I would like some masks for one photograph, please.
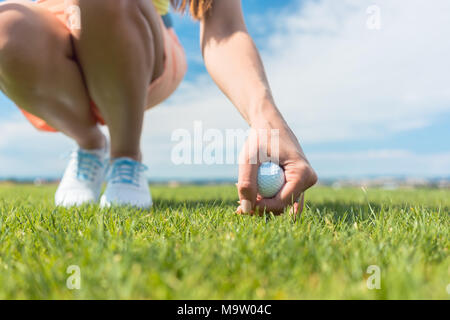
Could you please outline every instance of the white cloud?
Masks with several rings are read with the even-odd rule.
[[[311,1],[300,11],[281,19],[276,32],[268,39],[269,49],[263,50],[270,77],[279,106],[304,142],[317,142],[354,139],[386,135],[408,129],[427,126],[442,112],[450,112],[450,73],[450,61],[444,57],[450,56],[450,21],[446,13],[450,10],[450,2],[443,0],[433,1],[433,6],[423,1],[376,1],[381,10],[382,28],[379,32],[366,29],[366,9],[370,1],[334,1]]]
[[[296,11],[291,11],[256,19],[249,21],[266,21],[264,42],[258,41],[278,105],[302,143],[312,144],[326,142],[370,139],[429,126],[442,114],[450,111],[450,41],[450,21],[448,17],[450,2],[446,0],[434,0],[432,4],[421,0],[399,1],[386,0],[372,1],[345,0],[339,1],[329,0],[307,1]],[[211,175],[232,174],[236,169],[221,170],[213,167],[176,168],[170,164],[171,132],[180,128],[192,129],[194,120],[202,120],[205,128],[245,128],[246,124],[234,108],[219,91],[208,77],[203,75],[193,81],[184,83],[174,97],[160,107],[147,113],[143,139],[145,161],[157,175]],[[39,134],[23,122],[14,121],[6,125],[0,123],[0,175],[12,172],[27,172],[24,158],[34,159],[29,172],[35,172],[43,166],[51,172],[51,168],[61,168],[61,161],[55,156],[68,149],[67,140],[59,136]],[[336,159],[327,155],[311,155],[313,162],[318,161],[319,175],[372,172],[374,167],[367,160],[379,163],[377,171],[408,171],[400,165],[404,161],[417,164],[416,169],[407,172],[423,174],[448,173],[448,154],[420,155],[394,153],[382,161],[369,155],[357,157],[353,154],[342,154]],[[367,7],[375,3],[381,10],[382,28],[378,32],[366,29]],[[22,152],[23,165],[9,150],[13,148]],[[423,165],[429,159],[436,169]],[[357,163],[356,169],[346,163]],[[339,161],[343,166],[337,166],[334,161]]]
[[[20,115],[10,120],[6,121],[0,122],[0,177],[48,176],[55,177],[60,175],[64,167],[66,161],[63,159],[63,155],[71,150],[74,145],[69,139],[60,134],[54,134],[38,132],[28,123]]]
[[[397,132],[426,127],[442,113],[450,111],[450,60],[445,58],[450,56],[450,22],[447,13],[450,9],[450,1],[437,0],[431,5],[419,0],[405,2],[384,0],[376,2],[381,7],[382,28],[379,32],[366,29],[366,8],[372,2],[347,0],[343,1],[324,0],[307,2],[299,11],[272,18],[273,28],[265,43],[260,45],[278,106],[302,141],[308,143],[350,140],[389,135]],[[170,123],[180,128],[180,123],[188,123],[199,118],[217,128],[235,127],[244,125],[236,112],[230,110],[232,107],[209,80],[201,76],[196,82],[186,83],[174,99],[163,108],[156,109],[149,118],[149,122]]]
[[[450,2],[443,0],[434,1],[432,6],[420,0],[406,1],[376,1],[381,10],[382,27],[380,31],[370,31],[366,26],[368,1],[342,1],[324,0],[308,2],[296,12],[283,12],[274,19],[270,16],[251,20],[272,23],[271,33],[259,44],[278,105],[302,143],[316,143],[337,141],[347,141],[388,136],[399,132],[428,127],[442,113],[450,111],[450,60],[445,58],[450,56],[450,22],[447,13],[450,9]],[[192,128],[193,121],[203,119],[206,127],[221,128],[246,127],[242,120],[230,104],[209,79],[202,76],[196,82],[186,83],[173,99],[163,107],[149,113],[145,140],[154,147],[147,157],[155,156],[156,149],[160,152],[161,160],[168,159],[170,142],[168,133],[179,127]],[[157,131],[161,136],[152,138]],[[347,174],[353,172],[349,166]],[[335,168],[330,162],[327,167]],[[389,172],[389,162],[385,162]]]

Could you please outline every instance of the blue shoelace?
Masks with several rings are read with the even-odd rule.
[[[138,187],[140,186],[139,182],[140,174],[148,169],[146,166],[138,162],[128,158],[120,158],[115,160],[111,165],[110,174],[109,172],[108,178],[109,182],[113,184],[130,184]]]
[[[75,172],[77,179],[81,180],[94,181],[95,177],[95,174],[99,168],[104,168],[105,164],[99,159],[99,157],[91,153],[79,149],[72,153],[72,157],[75,157],[77,161],[76,172]]]

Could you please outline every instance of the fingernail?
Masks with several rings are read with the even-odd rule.
[[[241,208],[243,212],[247,214],[251,212],[252,210],[252,202],[248,200],[241,200]]]
[[[298,203],[295,203],[293,209],[293,211],[295,215],[299,214],[299,209],[300,207]]]

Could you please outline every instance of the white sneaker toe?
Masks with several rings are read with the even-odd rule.
[[[79,149],[72,153],[71,158],[55,195],[55,205],[65,207],[80,206],[86,204],[93,203],[97,201],[100,195],[103,182],[107,169],[107,147],[104,150],[90,151]]]
[[[118,158],[113,161],[110,166],[110,173],[108,177],[107,186],[105,191],[100,201],[100,206],[104,208],[108,208],[112,206],[130,206],[145,209],[152,207],[152,198],[146,177],[144,172],[148,169],[144,165],[129,158]]]

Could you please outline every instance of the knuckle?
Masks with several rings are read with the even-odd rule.
[[[316,173],[312,167],[308,165],[307,167],[303,169],[302,176],[302,177],[304,180],[305,185],[309,188],[313,186],[317,183],[318,179],[318,177]]]
[[[313,186],[318,182],[318,178],[317,174],[310,164],[306,162],[301,162],[303,163],[298,163],[295,167],[295,171],[297,179],[302,182],[302,184],[308,188],[312,187]]]
[[[310,187],[315,186],[313,185],[317,184],[318,180],[318,176],[316,172],[313,169],[312,172],[310,179],[310,185],[311,183]]]

